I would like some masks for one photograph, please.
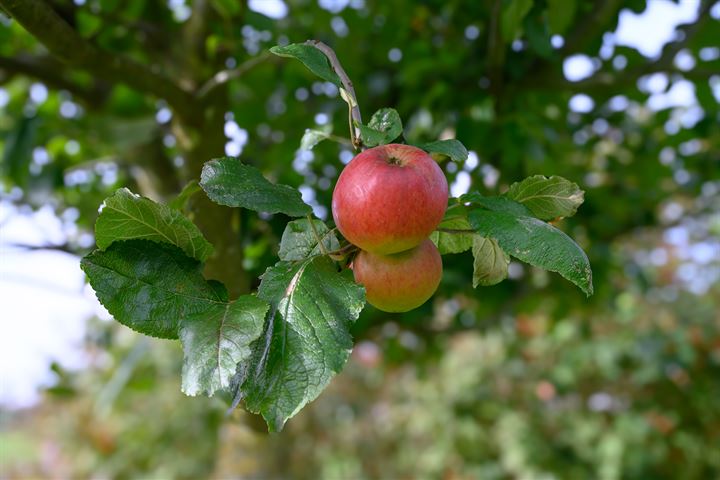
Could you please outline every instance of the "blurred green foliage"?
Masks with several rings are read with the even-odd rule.
[[[2,413],[0,465],[4,477],[213,478],[716,478],[720,473],[720,291],[718,286],[720,219],[720,125],[718,96],[717,7],[699,1],[700,16],[651,60],[630,46],[600,47],[617,25],[620,8],[643,12],[646,1],[534,0],[470,1],[286,1],[289,13],[274,20],[231,1],[192,2],[187,8],[140,0],[46,1],[85,39],[112,56],[129,57],[196,93],[221,69],[242,69],[196,109],[197,119],[181,117],[168,101],[97,72],[98,66],[70,66],[56,59],[15,21],[0,19],[0,139],[3,197],[21,205],[51,205],[58,214],[76,208],[78,231],[69,236],[67,248],[83,254],[101,200],[122,185],[155,199],[169,200],[200,172],[196,164],[241,148],[240,158],[274,180],[312,193],[317,212],[327,214],[334,180],[351,154],[347,145],[324,140],[310,153],[297,150],[306,127],[347,138],[347,111],[334,86],[317,80],[298,63],[275,58],[254,59],[272,45],[316,38],[332,45],[353,81],[365,118],[381,107],[395,107],[404,121],[406,141],[417,144],[457,136],[479,159],[464,166],[443,162],[450,183],[468,176],[472,187],[489,195],[503,193],[512,182],[533,174],[560,175],[579,184],[586,194],[578,215],[557,225],[578,241],[591,257],[596,294],[589,299],[556,275],[511,264],[511,279],[493,287],[473,289],[471,252],[444,257],[445,274],[437,297],[422,308],[401,316],[366,310],[353,329],[358,344],[344,373],[279,435],[267,436],[257,418],[238,411],[225,418],[228,399],[188,398],[179,393],[180,348],[162,341],[144,340],[118,325],[93,322],[87,346],[93,360],[89,370],[71,374],[58,370],[60,381],[34,411]],[[217,244],[219,258],[234,258],[230,272],[218,270],[218,278],[246,290],[275,259],[286,218],[245,212],[215,227],[233,231],[234,244]],[[578,53],[591,57],[596,69],[589,78],[572,83],[563,76],[563,60]],[[696,98],[688,104],[662,106],[658,94],[688,83]],[[677,66],[681,53],[695,60],[690,69]],[[579,95],[588,108],[571,110]]]

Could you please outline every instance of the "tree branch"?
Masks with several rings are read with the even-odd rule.
[[[53,54],[65,62],[83,69],[92,74],[112,82],[122,82],[133,88],[163,98],[182,116],[191,120],[195,112],[195,101],[193,95],[179,86],[171,79],[128,58],[103,51],[85,40],[43,0],[0,0],[0,5],[30,33],[38,39]]]
[[[622,0],[596,0],[591,12],[584,16],[584,20],[578,23],[575,29],[567,36],[563,48],[559,51],[563,57],[586,50],[593,41],[604,33],[613,17],[617,14],[622,4]]]
[[[713,2],[709,0],[704,0],[698,5],[697,18],[694,22],[680,26],[679,30],[683,32],[683,36],[678,40],[668,43],[664,46],[660,58],[655,61],[638,68],[638,73],[649,73],[656,69],[671,68],[678,52],[687,46],[703,25],[710,17],[709,13]]]
[[[5,243],[1,246],[11,249],[15,249],[23,251],[58,251],[66,253],[74,254],[78,254],[78,249],[72,248],[68,243],[62,244],[57,244],[35,245],[16,243]]]
[[[94,108],[100,107],[108,97],[109,91],[108,86],[96,81],[87,86],[73,81],[67,77],[63,64],[48,56],[39,56],[19,55],[15,57],[0,56],[0,70],[6,73],[5,78],[0,77],[0,81],[7,80],[15,74],[23,74],[34,78],[53,88],[69,91],[76,98],[89,107]]]
[[[573,82],[566,80],[560,73],[547,71],[537,73],[518,85],[522,88],[555,90],[560,89],[579,92],[602,91],[635,84],[640,77],[654,73],[679,74],[689,79],[702,81],[710,77],[713,72],[701,69],[694,69],[687,71],[680,70],[674,66],[674,61],[678,52],[687,46],[708,19],[712,1],[705,0],[698,5],[698,16],[695,22],[681,26],[679,30],[685,34],[678,40],[666,44],[660,57],[654,61],[650,61],[626,71],[614,73],[615,72],[602,71],[584,80]]]
[[[501,24],[502,8],[502,0],[495,0],[490,16],[490,23],[488,39],[487,74],[490,81],[490,89],[494,97],[498,96],[502,85],[503,71],[503,67],[505,60],[505,45],[503,41]]]
[[[361,136],[359,128],[354,124],[362,124],[361,114],[355,91],[352,82],[342,66],[333,49],[319,40],[308,40],[306,44],[313,46],[322,52],[328,59],[331,66],[340,79],[344,89],[348,94],[352,102],[350,106],[350,116],[352,125],[350,130],[352,142],[356,149],[361,147]]]
[[[259,64],[271,57],[270,53],[266,51],[259,55],[249,59],[233,69],[229,69],[218,72],[198,89],[196,93],[196,97],[201,100],[203,100],[211,95],[218,88],[232,80],[240,77]]]
[[[612,91],[622,88],[635,85],[638,79],[642,76],[654,73],[665,73],[670,75],[675,74],[680,75],[689,80],[698,81],[705,81],[717,72],[707,69],[694,69],[686,71],[680,70],[673,66],[655,65],[635,71],[631,74],[617,75],[607,72],[602,72],[582,81],[572,82],[564,79],[555,81],[547,81],[532,85],[526,85],[524,88],[544,90],[564,90],[574,92],[595,92]]]

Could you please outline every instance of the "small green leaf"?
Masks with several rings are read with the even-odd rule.
[[[475,235],[472,250],[474,258],[473,288],[480,286],[487,286],[494,285],[507,278],[509,259],[504,251],[494,239]]]
[[[403,129],[400,117],[396,110],[389,108],[384,108],[375,112],[367,126],[360,124],[357,125],[360,130],[363,143],[366,147],[371,147],[388,144],[402,134]]]
[[[461,163],[466,161],[468,157],[468,152],[465,146],[459,141],[455,139],[450,139],[448,140],[443,140],[427,143],[428,144],[419,145],[420,148],[432,154],[440,154],[449,157],[452,161]]]
[[[578,208],[584,202],[584,192],[575,183],[558,176],[547,177],[540,175],[525,178],[522,182],[512,184],[506,194],[510,198],[525,205],[532,211],[533,215],[542,220],[550,220],[560,217],[569,217],[575,214]]]
[[[531,216],[532,212],[524,205],[506,197],[500,196],[494,196],[486,197],[477,192],[471,192],[460,197],[461,202],[476,205],[492,211],[504,212],[520,216]]]
[[[319,143],[324,140],[328,139],[330,134],[319,130],[306,129],[300,143],[300,149],[305,150],[311,150]]]
[[[489,210],[478,208],[471,211],[468,216],[469,223],[481,236],[494,238],[506,253],[532,265],[556,272],[579,287],[588,296],[593,294],[592,273],[588,259],[584,252],[573,240],[560,230],[532,216],[519,215],[507,210]]]
[[[82,259],[81,266],[87,275],[90,283],[100,301],[118,322],[146,335],[163,338],[178,339],[178,326],[183,319],[214,311],[225,303],[217,286],[207,282],[202,275],[202,263],[187,256],[176,246],[145,240],[129,240],[113,243],[104,251],[96,250]]]
[[[216,302],[181,320],[179,330],[179,337],[182,343],[184,354],[182,381],[182,392],[192,396],[202,393],[212,395],[218,390],[227,388],[237,368],[237,364],[248,360],[252,352],[251,345],[262,333],[265,316],[269,308],[267,303],[252,295],[245,295],[232,302]]]
[[[314,219],[312,224],[316,227],[314,232],[309,219],[300,219],[289,222],[286,227],[281,239],[279,251],[279,256],[281,260],[290,261],[295,261],[304,260],[309,257],[323,253],[317,240],[316,233],[319,237],[326,252],[334,251],[340,248],[339,242],[335,234],[322,221]]]
[[[169,207],[178,210],[182,210],[186,207],[189,200],[195,193],[202,191],[197,180],[192,180],[187,183],[180,193],[172,200],[168,204]]]
[[[434,231],[430,236],[431,241],[437,246],[441,255],[456,253],[460,253],[469,250],[473,245],[473,240],[476,235],[475,233],[452,233],[439,231],[440,229],[453,230],[469,230],[472,228],[468,222],[466,217],[461,216],[444,219],[438,226],[438,230]]]
[[[313,46],[306,44],[291,44],[286,46],[275,46],[270,48],[270,52],[276,55],[284,57],[295,58],[301,62],[312,72],[325,80],[335,84],[336,86],[341,87],[341,81],[337,74],[333,71],[325,54]]]
[[[558,34],[563,35],[567,29],[572,23],[576,8],[576,0],[548,0],[548,6],[547,10],[549,27],[552,34]]]
[[[501,16],[502,36],[504,41],[508,43],[514,40],[520,33],[523,20],[530,11],[533,5],[533,0],[505,0]]]
[[[171,244],[180,248],[189,256],[204,262],[211,254],[214,248],[202,235],[198,228],[178,211],[133,193],[129,190],[124,188],[118,190],[104,201],[95,226],[96,242],[98,247],[102,250],[108,248],[113,242],[134,239],[142,239]]]
[[[246,409],[263,415],[271,431],[280,431],[285,422],[321,393],[333,376],[341,370],[346,362],[353,344],[349,330],[364,306],[364,289],[353,282],[352,275],[348,270],[338,273],[334,264],[328,257],[318,256],[299,263],[280,262],[265,272],[257,295],[271,304],[272,310],[263,338],[257,342],[252,362],[244,370],[242,385]]]
[[[200,185],[205,191],[210,199],[219,204],[234,207],[241,207],[260,212],[277,213],[283,213],[292,216],[303,216],[312,212],[311,208],[303,202],[299,191],[289,186],[272,184],[255,168],[241,163],[239,159],[231,157],[225,157],[207,162],[202,169]]]

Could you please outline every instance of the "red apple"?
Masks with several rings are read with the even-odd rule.
[[[341,173],[333,193],[332,204],[333,218],[339,230],[348,241],[369,252],[384,254],[397,253],[414,247],[429,236],[443,218],[448,202],[448,185],[442,170],[426,152],[416,147],[398,144],[389,144],[365,150],[356,156]]]
[[[372,305],[381,310],[389,312],[405,312],[413,309],[425,303],[436,291],[442,276],[442,261],[438,250],[431,240],[425,239],[416,248],[390,255],[382,255],[364,251],[360,251],[353,261],[352,268],[356,282],[364,286],[366,290],[366,299]]]

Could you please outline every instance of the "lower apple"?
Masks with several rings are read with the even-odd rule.
[[[418,307],[427,301],[436,291],[442,276],[442,261],[438,250],[431,240],[425,239],[417,247],[399,253],[388,255],[377,254],[365,251],[360,251],[353,261],[352,267],[356,281],[364,286],[366,290],[366,298],[369,303],[379,309],[388,312],[405,312]]]

